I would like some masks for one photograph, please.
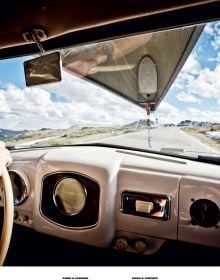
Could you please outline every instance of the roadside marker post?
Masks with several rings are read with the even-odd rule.
[[[151,105],[149,101],[146,101],[145,107],[146,107],[147,116],[147,120],[148,136],[148,146],[149,148],[153,147],[151,145],[151,136],[150,129],[151,123],[150,119],[151,109]]]

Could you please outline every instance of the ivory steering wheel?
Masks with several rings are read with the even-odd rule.
[[[7,172],[6,166],[3,170],[1,178],[2,179],[2,183],[4,196],[4,217],[2,231],[0,242],[0,266],[3,265],[9,246],[10,243],[13,226],[14,211],[13,196],[13,192],[11,182],[8,171]]]

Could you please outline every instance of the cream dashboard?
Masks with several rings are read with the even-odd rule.
[[[220,247],[220,175],[218,166],[189,160],[155,154],[106,147],[86,146],[77,146],[73,147],[65,147],[18,150],[12,152],[13,163],[9,171],[13,186],[15,207],[14,222],[21,225],[32,228],[39,232],[69,240],[98,247],[110,248],[145,254],[151,254],[157,251],[166,240],[178,240],[216,247]],[[0,191],[0,205],[3,205],[3,195]]]

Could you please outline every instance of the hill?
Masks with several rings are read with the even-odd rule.
[[[25,134],[27,131],[17,131],[4,129],[0,129],[0,139],[3,140],[7,138],[16,136]]]

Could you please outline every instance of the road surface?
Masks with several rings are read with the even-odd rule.
[[[60,136],[52,136],[54,137],[49,137],[45,138],[37,139],[30,141],[22,143],[16,145],[16,147],[20,147],[21,149],[21,147],[30,146],[40,142],[42,142],[53,139],[60,138]]]
[[[213,149],[202,143],[198,140],[182,131],[180,128],[174,127],[162,127],[158,128],[150,129],[150,137],[149,137],[147,128],[146,130],[134,133],[129,133],[118,136],[103,139],[91,142],[106,143],[132,147],[144,149],[160,150],[166,148],[165,152],[169,153],[174,149],[182,149],[186,152],[195,152],[214,153]]]

